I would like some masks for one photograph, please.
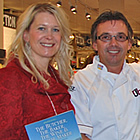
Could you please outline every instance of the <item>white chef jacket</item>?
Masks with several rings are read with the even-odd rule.
[[[92,140],[140,140],[140,82],[140,65],[139,70],[135,71],[135,66],[130,66],[124,62],[123,71],[119,74],[115,74],[107,72],[107,68],[103,64],[99,62],[99,56],[95,56],[93,62],[93,64],[89,64],[85,69],[78,71],[75,75],[73,80],[73,84],[69,91],[71,95],[71,100],[75,108],[76,112],[76,118],[80,132],[86,134]]]

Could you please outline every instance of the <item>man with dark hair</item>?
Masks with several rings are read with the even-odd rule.
[[[140,76],[139,72],[135,70],[133,66],[126,64],[125,58],[127,51],[131,48],[132,44],[132,40],[133,32],[131,27],[124,15],[122,13],[115,11],[106,11],[99,16],[92,26],[91,32],[93,47],[97,52],[98,50],[98,55],[94,57],[93,64],[88,65],[85,69],[80,70],[75,74],[72,87],[70,91],[72,99],[71,100],[75,108],[76,112],[76,117],[79,128],[84,140],[88,139],[95,140],[133,140],[135,139],[140,140]]]

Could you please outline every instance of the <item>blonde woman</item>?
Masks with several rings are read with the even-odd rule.
[[[8,52],[7,57],[7,61],[4,68],[0,69],[0,75],[1,79],[0,84],[0,125],[0,139],[17,139],[24,140],[28,139],[24,126],[27,124],[35,122],[58,114],[70,110],[75,110],[70,102],[70,96],[67,90],[71,83],[69,79],[68,73],[69,67],[69,58],[72,48],[70,45],[70,41],[69,36],[71,33],[69,29],[68,19],[63,10],[49,3],[38,3],[32,5],[28,7],[25,11],[19,18],[17,25],[17,29],[16,36]],[[58,71],[53,68],[53,62],[56,62],[58,66]]]

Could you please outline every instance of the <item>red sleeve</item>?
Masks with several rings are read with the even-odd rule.
[[[22,140],[23,135],[25,135],[23,124],[22,125],[23,120],[22,113],[23,113],[22,106],[22,91],[24,90],[22,85],[20,84],[19,80],[21,80],[20,75],[17,71],[11,69],[10,72],[6,70],[5,71],[1,69],[0,72],[0,110],[0,138],[1,140],[18,139]]]

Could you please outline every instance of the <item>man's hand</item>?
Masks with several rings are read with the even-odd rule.
[[[82,138],[82,140],[90,140],[85,134],[81,134]]]

